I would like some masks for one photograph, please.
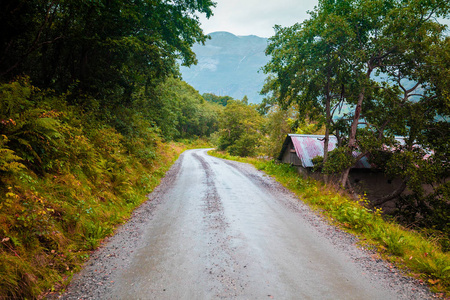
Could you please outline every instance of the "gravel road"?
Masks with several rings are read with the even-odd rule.
[[[394,268],[369,251],[356,246],[357,239],[326,223],[297,198],[268,176],[247,164],[218,159],[207,155],[205,149],[185,151],[146,202],[135,211],[129,222],[125,224],[94,253],[81,272],[75,276],[67,291],[60,299],[384,299],[430,299],[432,295],[425,286],[410,278],[404,277]]]

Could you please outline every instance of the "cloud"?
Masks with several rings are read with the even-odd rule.
[[[270,37],[274,35],[273,25],[289,26],[301,22],[309,17],[307,11],[311,11],[318,4],[318,0],[279,0],[275,1],[247,0],[216,0],[217,6],[213,9],[214,15],[209,20],[202,16],[200,18],[204,32],[209,33],[217,31],[226,31],[234,34],[243,36],[248,35],[256,35],[262,37]],[[439,21],[450,26],[450,19],[443,20],[439,18]]]
[[[312,10],[318,1],[298,0],[285,0],[271,1],[249,0],[218,0],[216,8],[213,10],[214,14],[209,20],[201,16],[202,27],[206,33],[218,31],[227,31],[237,35],[256,35],[262,37],[271,37],[274,33],[273,29],[274,25],[290,26],[298,22],[301,22],[308,17],[307,11]]]
[[[202,58],[198,63],[198,65],[197,65],[200,70],[200,71],[207,70],[214,72],[217,70],[217,67],[219,63],[219,61],[218,59],[208,58]]]

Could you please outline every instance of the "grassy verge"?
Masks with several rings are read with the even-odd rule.
[[[210,146],[205,141],[191,140],[174,143],[163,142],[164,136],[151,119],[131,105],[113,105],[101,108],[100,101],[85,95],[67,100],[70,93],[57,95],[49,90],[42,90],[32,85],[26,77],[16,81],[0,84],[0,158],[0,299],[33,299],[42,297],[45,293],[63,288],[77,270],[104,238],[112,234],[116,227],[128,219],[132,211],[144,201],[182,151],[187,148]]]
[[[206,139],[202,138],[198,138],[196,139],[186,139],[178,140],[177,142],[187,149],[191,149],[208,148],[214,148],[214,146]]]
[[[19,177],[13,177],[7,180],[7,191],[2,197],[0,204],[0,299],[32,299],[44,297],[48,293],[56,291],[67,285],[73,274],[77,272],[104,238],[112,234],[117,226],[127,220],[134,209],[146,200],[146,195],[156,187],[166,172],[186,147],[180,143],[163,143],[157,140],[151,160],[137,159],[134,155],[118,153],[114,158],[115,166],[110,158],[98,163],[105,164],[92,175],[91,166],[79,164],[79,168],[73,166],[67,171],[37,176],[31,172],[22,172]]]
[[[259,169],[272,176],[279,182],[299,196],[302,200],[314,209],[319,211],[334,224],[347,231],[358,236],[362,244],[366,247],[375,248],[382,257],[393,263],[408,274],[417,278],[428,284],[433,291],[443,296],[450,297],[450,254],[443,252],[438,244],[431,240],[427,239],[415,231],[409,230],[393,222],[384,220],[380,210],[372,210],[365,207],[363,198],[359,203],[352,200],[333,188],[311,179],[303,179],[292,166],[284,164],[278,164],[272,161],[266,161],[253,158],[246,158],[236,157],[210,150],[209,154],[221,158],[229,159],[253,164]]]

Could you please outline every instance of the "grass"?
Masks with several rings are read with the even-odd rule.
[[[394,264],[408,274],[428,284],[432,291],[436,292],[438,296],[450,297],[450,253],[442,251],[441,246],[432,240],[428,239],[419,233],[405,228],[392,221],[384,219],[379,209],[372,210],[365,206],[366,199],[355,201],[332,186],[327,186],[320,182],[310,179],[305,179],[299,175],[294,167],[260,159],[237,157],[215,151],[209,151],[209,154],[220,158],[229,159],[252,164],[259,169],[271,176],[295,194],[316,211],[320,211],[330,222],[348,232],[358,236],[362,246],[373,248],[385,259]]]
[[[165,143],[158,141],[154,153],[144,153],[139,160],[129,153],[116,154],[97,169],[92,165],[79,160],[68,169],[39,176],[24,172],[18,177],[4,178],[4,193],[0,202],[0,299],[34,299],[64,288],[89,257],[92,250],[99,246],[103,239],[112,234],[117,226],[127,220],[134,209],[146,200],[146,195],[154,189],[182,151],[188,148],[211,147],[206,141],[189,141]],[[318,182],[300,178],[294,168],[258,159],[233,157],[215,153],[214,155],[253,164],[282,183],[315,209],[321,211],[328,219],[346,230],[359,236],[366,246],[375,247],[381,255],[430,285],[434,291],[449,294],[450,278],[450,259],[448,253],[443,253],[437,244],[426,239],[416,232],[407,230],[394,223],[383,220],[380,211],[371,211],[362,205],[351,200],[343,194]]]
[[[178,140],[178,143],[182,145],[187,149],[191,149],[208,148],[214,148],[214,147],[211,142],[206,139],[201,138],[197,138],[195,139],[186,139]]]
[[[139,160],[128,153],[117,155],[115,168],[104,167],[100,170],[86,169],[92,166],[75,165],[72,169],[39,177],[31,173],[24,173],[19,177],[6,180],[8,187],[0,202],[0,299],[34,299],[44,297],[50,293],[61,290],[69,283],[74,273],[78,272],[93,250],[97,248],[106,237],[111,235],[118,226],[129,218],[133,210],[147,200],[146,195],[156,187],[169,168],[187,147],[181,143],[163,143],[158,141],[154,160]]]

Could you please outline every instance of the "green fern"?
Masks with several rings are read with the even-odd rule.
[[[25,168],[23,164],[19,162],[21,159],[21,157],[17,156],[14,151],[9,149],[5,148],[5,144],[6,144],[8,140],[6,136],[4,136],[4,135],[0,137],[0,171],[7,172],[16,173]]]

